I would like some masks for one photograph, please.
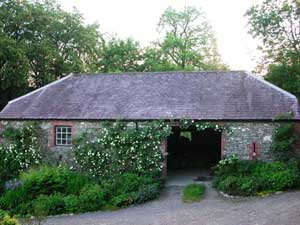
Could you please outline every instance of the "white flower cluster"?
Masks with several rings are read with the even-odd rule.
[[[180,121],[180,127],[183,129],[187,129],[191,127],[195,127],[198,131],[202,131],[206,129],[212,129],[218,132],[226,131],[227,136],[228,135],[232,134],[232,131],[228,125],[221,125],[217,123],[205,122],[197,121],[186,119]]]
[[[170,126],[161,122],[150,122],[145,124],[137,129],[131,129],[116,123],[107,127],[99,132],[96,138],[92,136],[86,135],[88,139],[84,139],[73,148],[75,155],[75,160],[81,168],[83,170],[88,172],[94,176],[102,178],[125,172],[132,172],[142,174],[153,172],[160,172],[162,167],[162,154],[160,148],[161,144],[161,140],[169,135],[171,131]]]
[[[30,166],[40,164],[42,159],[40,151],[40,147],[38,142],[38,138],[36,136],[36,127],[32,125],[25,126],[22,130],[14,130],[11,132],[16,132],[19,134],[12,140],[5,140],[3,144],[0,145],[0,154],[1,160],[5,165],[1,165],[11,169],[10,173],[16,173],[28,169]]]

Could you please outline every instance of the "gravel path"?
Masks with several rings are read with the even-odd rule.
[[[115,211],[88,213],[70,216],[62,216],[49,218],[42,224],[49,225],[119,225],[123,224],[132,225],[188,225],[192,224],[203,225],[300,225],[300,191],[283,193],[261,198],[233,199],[226,198],[218,194],[215,190],[210,187],[210,183],[206,183],[207,191],[202,201],[192,204],[182,203],[180,196],[182,187],[174,186],[165,188],[160,198],[156,200],[140,205],[134,206],[128,208]]]

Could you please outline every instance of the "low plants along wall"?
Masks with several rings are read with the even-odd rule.
[[[32,123],[26,123],[21,129],[7,128],[2,135],[5,141],[0,147],[1,161],[0,167],[2,167],[0,173],[2,184],[6,183],[3,193],[0,198],[0,207],[13,215],[24,217],[33,215],[38,217],[66,213],[75,213],[123,207],[133,204],[137,204],[154,198],[159,195],[161,185],[159,179],[161,171],[162,155],[160,147],[162,139],[166,138],[171,132],[170,128],[167,124],[160,122],[148,122],[139,127],[127,127],[127,123],[117,122],[104,124],[103,129],[93,133],[86,133],[77,140],[73,149],[77,165],[72,169],[61,166],[55,167],[43,165],[42,158],[42,151],[38,140],[39,126]]]
[[[279,125],[274,131],[272,144],[270,148],[270,156],[271,154],[275,162],[266,162],[256,161],[240,160],[235,156],[220,161],[214,169],[215,176],[214,185],[217,189],[231,195],[247,196],[256,195],[262,195],[293,188],[300,187],[300,168],[299,151],[296,147],[297,137],[295,129],[295,124],[291,122],[286,122]]]
[[[0,225],[19,225],[18,220],[17,222],[16,218],[9,216],[10,215],[6,212],[0,209]]]
[[[139,176],[135,174],[126,173],[118,176],[113,179],[99,181],[87,175],[62,167],[55,167],[43,166],[38,169],[33,169],[21,174],[19,185],[6,191],[0,198],[0,208],[8,211],[12,214],[17,215],[22,217],[27,216],[43,216],[60,214],[65,213],[75,213],[123,207],[133,204],[141,203],[147,200],[152,199],[158,196],[160,189],[160,183],[149,176]]]
[[[163,122],[156,121],[154,122],[145,122],[138,126],[128,127],[128,123],[122,122],[106,122],[100,130],[93,130],[93,132],[83,134],[81,137],[76,140],[76,144],[73,149],[76,163],[80,168],[80,170],[100,179],[112,178],[114,176],[128,172],[143,175],[160,176],[163,158],[161,148],[161,141],[169,136],[171,129],[169,125]]]
[[[215,178],[213,184],[217,189],[230,195],[245,196],[264,195],[300,186],[300,173],[296,160],[291,160],[287,162],[263,162],[244,160],[240,160],[234,156],[233,157],[220,161],[218,165],[214,168]]]

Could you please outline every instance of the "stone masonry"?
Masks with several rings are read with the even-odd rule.
[[[272,142],[272,136],[274,128],[279,125],[278,123],[268,122],[231,122],[229,123],[223,122],[221,123],[231,128],[227,131],[223,131],[222,139],[222,151],[221,149],[222,158],[235,154],[243,159],[251,159],[251,146],[254,142],[258,151],[258,158],[267,161],[272,159],[271,155],[269,155],[268,151]],[[44,143],[44,146],[46,154],[46,161],[56,164],[63,162],[69,164],[71,164],[73,158],[70,146],[68,147],[56,146],[54,142],[54,130],[56,125],[67,125],[72,126],[73,140],[82,133],[88,131],[92,131],[95,129],[101,129],[101,124],[104,122],[98,121],[89,122],[87,121],[61,121],[52,120],[46,121],[46,120],[39,123],[43,131],[41,143]],[[16,128],[21,127],[25,123],[22,121],[0,121],[0,132],[6,127],[11,126]],[[165,140],[162,144],[162,150],[165,154],[167,144]],[[133,123],[129,123],[130,127]]]

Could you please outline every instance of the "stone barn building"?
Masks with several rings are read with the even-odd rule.
[[[81,75],[70,75],[9,102],[0,114],[0,132],[7,126],[20,127],[26,121],[38,121],[43,131],[49,160],[68,160],[71,147],[76,136],[89,129],[100,128],[103,121],[111,121],[120,120],[138,124],[144,121],[153,120],[161,120],[170,121],[173,131],[168,140],[163,140],[161,145],[165,158],[171,168],[182,168],[190,166],[201,166],[214,164],[222,158],[236,153],[240,158],[249,159],[257,158],[267,160],[273,158],[268,153],[274,129],[282,121],[273,119],[280,115],[292,114],[295,122],[299,120],[299,105],[295,96],[275,86],[244,71],[229,71],[227,72],[172,72],[138,73]],[[228,127],[219,132],[211,129],[206,129],[200,132],[192,129],[183,130],[177,125],[181,119],[188,119],[200,122],[206,122]]]

